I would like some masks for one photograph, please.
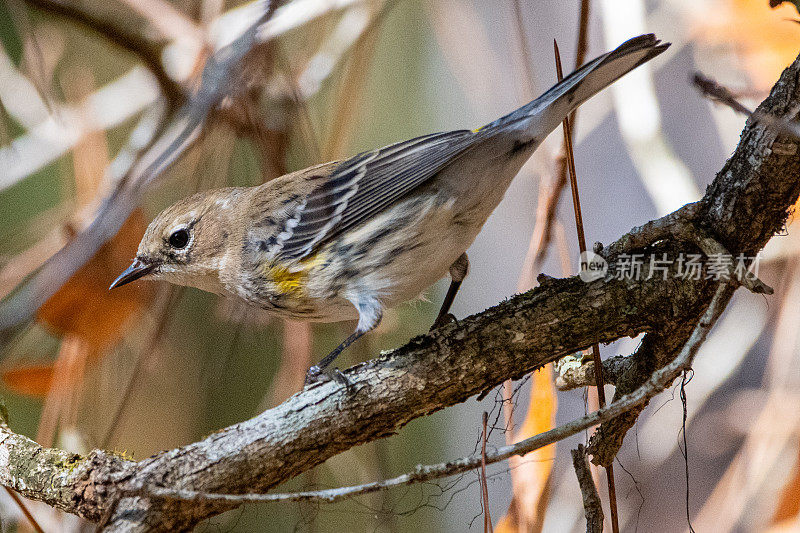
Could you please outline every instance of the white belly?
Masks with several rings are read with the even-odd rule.
[[[463,216],[453,210],[454,202],[433,194],[422,194],[402,201],[340,239],[323,247],[320,253],[319,266],[310,270],[308,280],[309,296],[339,300],[351,294],[364,292],[374,294],[384,307],[390,307],[415,298],[448,273],[449,268],[474,240],[483,222],[465,224]],[[341,311],[341,307],[332,303],[330,311]]]

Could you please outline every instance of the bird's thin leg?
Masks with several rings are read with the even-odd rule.
[[[451,281],[439,312],[435,320],[430,329],[431,330],[435,329],[453,320],[453,316],[449,311],[462,282],[451,279]]]
[[[357,330],[349,336],[333,350],[320,361],[314,368],[318,369],[318,373],[324,373],[334,360],[351,344],[367,332]]]
[[[376,298],[360,295],[351,300],[360,314],[356,331],[349,336],[317,364],[309,369],[306,376],[306,384],[310,384],[321,380],[325,374],[348,388],[351,384],[338,368],[328,369],[334,360],[350,345],[366,333],[378,326],[382,316],[382,306]]]
[[[449,312],[451,306],[459,289],[462,282],[468,273],[469,265],[467,254],[463,253],[451,266],[449,270],[451,278],[451,282],[437,317],[430,329],[433,330],[449,322],[454,318]]]

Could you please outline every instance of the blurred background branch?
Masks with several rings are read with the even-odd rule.
[[[25,0],[29,5],[65,18],[101,35],[110,42],[124,50],[135,55],[156,78],[162,92],[171,105],[176,106],[180,105],[184,98],[184,88],[165,72],[161,59],[163,48],[169,40],[167,35],[154,37],[155,30],[146,19],[135,17],[133,12],[122,12],[123,5],[100,3],[81,0]],[[163,16],[163,11],[159,9],[159,16]]]

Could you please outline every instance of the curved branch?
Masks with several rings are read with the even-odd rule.
[[[252,453],[237,453],[238,468],[222,455],[214,461],[210,454],[225,454],[228,447],[239,445],[254,448],[253,438],[262,438],[264,434],[249,427],[295,410],[313,409],[317,401],[325,402],[334,397],[348,397],[348,393],[333,383],[315,386],[250,421],[227,428],[219,440],[215,434],[203,441],[137,463],[97,450],[87,458],[54,449],[43,448],[28,438],[15,434],[3,423],[0,430],[0,482],[27,496],[94,521],[102,520],[114,507],[120,510],[119,522],[114,525],[115,530],[166,530],[193,525],[197,521],[242,503],[275,501],[323,500],[331,502],[404,484],[429,480],[466,472],[480,465],[482,457],[478,454],[442,464],[418,467],[416,471],[389,480],[353,487],[284,495],[254,494],[209,494],[186,488],[186,477],[198,476],[194,486],[200,486],[209,469],[221,469],[229,472],[210,472],[227,478],[224,486],[230,491],[247,487],[230,479],[232,473],[242,477],[241,463],[253,461]],[[494,463],[516,455],[522,455],[575,434],[599,423],[608,421],[643,403],[666,388],[681,371],[690,366],[693,358],[733,292],[730,287],[720,285],[691,338],[674,361],[653,374],[641,388],[602,409],[549,431],[498,449],[486,455],[486,462]],[[159,519],[140,522],[143,513],[131,513],[131,503],[152,503],[148,498],[185,500],[193,505],[177,508],[178,502],[169,503],[172,515],[157,514]],[[275,461],[287,460],[276,451],[272,450],[272,473],[276,470]],[[118,505],[118,500],[130,494],[144,495],[124,501]],[[268,483],[273,486],[282,480],[272,475]],[[166,477],[174,478],[181,483],[173,486]],[[328,389],[321,397],[319,389]],[[205,485],[214,485],[209,478]]]
[[[667,388],[680,373],[690,368],[696,354],[725,307],[733,291],[724,285],[720,285],[703,317],[697,325],[690,339],[673,362],[653,373],[650,380],[636,391],[619,399],[612,404],[558,427],[509,445],[504,446],[484,455],[480,453],[445,463],[417,467],[415,471],[387,480],[331,489],[278,494],[239,494],[207,493],[191,490],[146,486],[130,489],[130,493],[141,496],[196,501],[221,501],[235,504],[262,502],[313,501],[332,503],[353,497],[407,484],[423,482],[463,473],[485,464],[493,464],[517,455],[523,456],[531,452],[567,438],[601,423],[608,421],[644,403]]]

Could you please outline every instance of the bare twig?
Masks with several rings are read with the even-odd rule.
[[[701,202],[695,202],[687,205],[668,215],[632,229],[624,238],[609,246],[607,253],[613,255],[626,253],[664,239],[674,239],[695,244],[708,257],[719,256],[734,257],[719,241],[710,235],[697,224],[695,220],[702,208]],[[755,272],[737,273],[735,265],[732,263],[727,265],[725,277],[736,283],[740,284],[755,294],[774,294],[774,289],[759,279]]]
[[[489,502],[488,487],[486,469],[486,446],[488,435],[487,429],[488,421],[488,413],[484,411],[482,417],[481,453],[481,459],[480,476],[482,497],[484,517],[484,533],[492,533],[493,530],[489,507]]]
[[[587,250],[580,200],[572,143],[572,132],[569,117],[565,117],[563,122],[564,144],[569,172],[570,186],[572,194],[574,213],[580,254],[585,254]],[[595,383],[600,409],[606,405],[602,360],[600,354],[599,343],[594,343],[591,349],[592,358],[594,363]],[[612,528],[613,533],[619,533],[619,525],[614,476],[613,465],[609,464],[606,468]],[[563,75],[558,45],[554,39],[554,49],[559,82],[563,79]]]
[[[736,111],[747,116],[752,115],[752,111],[737,101],[734,97],[730,90],[724,87],[714,80],[705,76],[697,71],[692,80],[694,84],[701,92],[705,96],[713,100],[724,104]]]
[[[590,10],[590,0],[581,0],[579,15],[579,27],[576,48],[575,69],[579,68],[585,61],[588,48],[588,30]],[[571,118],[571,120],[574,126],[574,112]]]
[[[562,146],[562,153],[556,158],[556,169],[554,181],[547,187],[542,187],[539,196],[536,221],[524,267],[535,276],[540,270],[549,250],[549,246],[552,240],[553,230],[557,222],[556,217],[557,209],[560,198],[568,179],[567,171],[566,146]],[[588,36],[590,5],[590,0],[581,0],[576,47],[575,70],[584,64],[588,48]],[[575,128],[577,123],[577,109],[570,114],[571,127]]]
[[[569,179],[572,195],[573,207],[580,253],[585,253],[587,250],[584,227],[580,202],[580,194],[578,188],[573,148],[572,147],[572,131],[569,117],[565,117],[563,122],[564,150],[566,157]],[[563,80],[563,71],[557,42],[554,39],[554,50],[556,62],[557,74],[559,82]],[[605,400],[603,396],[600,392],[601,398],[601,407]],[[601,388],[602,380],[598,380],[598,387]]]
[[[586,448],[580,443],[577,449],[571,451],[573,464],[578,480],[582,495],[585,516],[587,523],[586,529],[587,533],[602,533],[604,517],[602,506],[589,466],[586,456]]]
[[[692,79],[693,83],[701,92],[705,96],[715,101],[723,104],[738,112],[775,129],[779,132],[785,134],[800,138],[800,124],[795,120],[789,120],[759,112],[754,112],[750,110],[745,106],[738,102],[731,91],[714,80],[696,71]]]

